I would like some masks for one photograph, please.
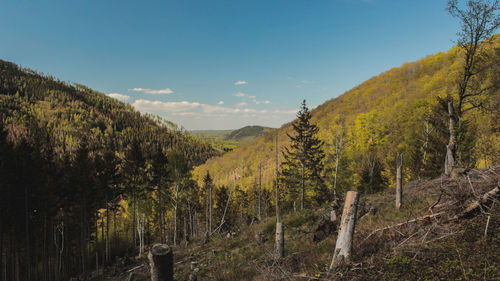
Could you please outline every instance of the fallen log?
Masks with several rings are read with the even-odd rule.
[[[489,199],[498,195],[500,189],[498,185],[497,187],[484,194],[483,195],[480,199],[473,202],[462,212],[458,215],[454,216],[450,221],[458,220],[467,216],[483,205],[486,204]]]
[[[404,222],[396,224],[382,228],[377,229],[371,232],[364,240],[366,240],[373,235],[378,232],[394,228],[411,223],[412,223],[428,219],[443,215],[446,212],[440,212],[438,213],[424,216],[420,217]]]

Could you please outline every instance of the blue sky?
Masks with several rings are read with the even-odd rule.
[[[0,0],[0,58],[55,76],[62,80],[77,82],[130,103],[138,110],[160,115],[189,129],[230,129],[250,125],[263,125],[277,127],[293,119],[302,99],[306,99],[312,108],[391,68],[452,47],[459,22],[446,14],[446,0],[318,0],[310,1],[280,0],[220,1],[216,0],[110,1],[50,1]]]

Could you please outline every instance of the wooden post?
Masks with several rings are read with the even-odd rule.
[[[398,152],[397,159],[397,163],[396,182],[396,198],[395,202],[396,206],[396,209],[400,209],[400,208],[402,204],[402,196],[403,192],[402,181],[402,154]]]
[[[174,281],[173,257],[173,253],[171,249],[168,245],[164,244],[155,244],[148,253],[148,257],[150,264],[151,277],[151,281]]]
[[[333,258],[330,266],[330,270],[346,262],[349,258],[351,252],[352,246],[353,236],[355,227],[357,210],[358,205],[359,201],[359,193],[354,191],[349,191],[347,193],[342,216],[340,228],[340,231],[337,238],[336,245]]]
[[[282,222],[277,222],[276,227],[276,254],[277,258],[283,258],[284,256],[284,227]]]

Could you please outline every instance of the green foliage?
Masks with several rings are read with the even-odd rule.
[[[72,275],[88,272],[91,258],[104,255],[104,233],[111,232],[112,246],[110,256],[135,248],[131,241],[136,230],[134,213],[140,213],[154,219],[155,223],[148,222],[149,237],[158,237],[163,234],[159,231],[171,205],[172,183],[178,179],[183,188],[183,202],[190,202],[181,206],[183,213],[200,207],[195,204],[192,191],[197,189],[195,183],[189,179],[191,166],[200,164],[218,153],[209,145],[196,139],[164,120],[135,112],[132,107],[79,84],[71,85],[4,61],[0,60],[0,194],[0,206],[0,256],[18,251],[21,276],[21,280],[34,279],[35,274],[41,274],[46,261],[62,260],[61,268],[51,280],[66,280]],[[9,255],[7,279],[14,279],[14,257]],[[58,247],[62,248],[61,244],[54,245],[54,236],[61,241],[63,234],[65,239],[61,257],[57,257]],[[126,246],[120,250],[119,245]]]
[[[324,202],[328,199],[328,192],[323,182],[322,175],[322,166],[324,158],[323,143],[317,136],[318,131],[318,127],[310,122],[311,114],[304,100],[298,113],[297,118],[292,124],[293,130],[293,135],[287,134],[290,141],[290,147],[285,147],[283,154],[283,159],[281,165],[280,180],[280,184],[287,194],[287,202],[300,200],[301,204],[305,204],[306,198],[313,198],[318,205]],[[302,193],[304,197],[298,196]]]
[[[338,164],[336,189],[338,193],[358,187],[366,187],[368,154],[378,160],[379,177],[377,187],[367,187],[374,191],[395,186],[395,161],[397,153],[403,153],[403,180],[432,178],[442,173],[448,138],[448,120],[438,102],[438,97],[444,97],[455,88],[456,78],[460,73],[462,66],[463,51],[456,47],[445,53],[440,53],[394,68],[366,81],[340,96],[328,101],[311,111],[310,123],[318,125],[318,136],[324,143],[325,160],[321,172],[329,189],[333,189],[336,163]],[[471,111],[464,117],[461,140],[465,144],[458,153],[463,165],[481,167],[490,166],[500,162],[500,132],[497,121],[500,114],[500,90],[495,88],[483,102],[484,109]],[[258,164],[262,163],[263,187],[272,193],[274,177],[274,138],[276,133],[266,135],[251,143],[243,145],[221,156],[210,159],[202,166],[195,168],[193,175],[199,182],[207,169],[214,175],[214,184],[230,184],[232,175],[242,162],[245,168],[244,181],[253,183],[258,172]],[[490,62],[496,64],[500,59],[500,36],[495,34],[482,50]],[[288,123],[278,129],[280,151],[285,151],[285,147],[290,147],[291,141],[286,135],[294,133],[293,123]],[[496,70],[489,69],[485,74],[487,78],[478,82],[484,86],[493,85],[500,75],[496,75]],[[285,195],[283,205],[290,207],[298,197],[296,189]],[[341,160],[337,163],[336,140],[341,130],[344,137],[344,145],[339,154]],[[286,163],[281,159],[283,171],[294,170],[297,163]],[[297,180],[290,177],[294,187],[299,187]],[[247,184],[243,189],[250,189],[253,185]]]

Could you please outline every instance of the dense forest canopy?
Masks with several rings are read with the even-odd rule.
[[[0,278],[23,280],[67,280],[70,275],[87,272],[90,267],[89,258],[94,251],[107,254],[102,258],[108,262],[117,252],[110,253],[110,234],[115,251],[120,244],[134,245],[127,240],[137,240],[135,229],[137,215],[147,213],[149,218],[164,219],[163,203],[173,201],[168,197],[175,182],[185,181],[184,186],[189,186],[188,167],[201,164],[217,153],[210,145],[192,137],[161,118],[139,114],[132,107],[79,84],[70,84],[5,61],[0,61],[0,217],[0,264],[5,265],[5,271]],[[173,168],[180,160],[175,159],[182,159],[186,169]]]

